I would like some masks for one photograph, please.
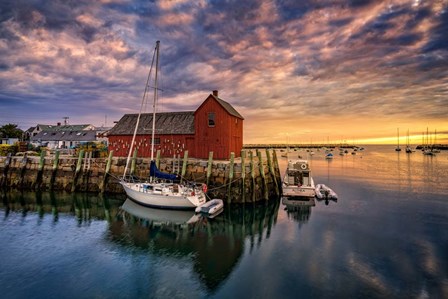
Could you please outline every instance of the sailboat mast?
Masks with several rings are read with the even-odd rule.
[[[144,92],[142,98],[140,109],[137,119],[130,147],[124,172],[123,175],[123,180],[124,180],[128,169],[132,152],[138,129],[141,116],[144,107],[149,86],[149,83],[151,76],[152,69],[154,61],[154,57],[155,53],[154,52],[153,56],[150,69],[148,75],[146,83]],[[158,53],[158,42],[159,44],[158,40],[156,45],[157,55]]]
[[[154,157],[155,134],[156,113],[156,104],[158,97],[158,77],[159,57],[159,49],[160,41],[156,41],[156,60],[155,81],[154,91],[153,112],[152,132],[151,147],[151,161],[153,161]]]

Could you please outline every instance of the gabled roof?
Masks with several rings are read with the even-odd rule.
[[[31,141],[43,141],[41,142],[52,141],[95,141],[96,139],[96,130],[89,130],[67,131],[50,131],[46,130],[40,132],[36,135],[30,138]]]
[[[213,94],[210,94],[209,97],[211,97],[217,101],[229,114],[236,117],[244,120],[243,116],[240,115],[232,105]],[[200,107],[205,103],[205,100],[204,103],[202,103]],[[199,111],[199,108],[198,109]]]
[[[90,124],[70,125],[53,125],[39,124],[37,125],[41,130],[42,131],[78,131],[83,130],[90,126]]]
[[[156,134],[170,135],[179,134],[195,134],[194,125],[194,111],[188,111],[186,112],[174,112],[156,113],[156,122],[155,126],[156,130]],[[115,135],[132,135],[134,131],[138,116],[138,114],[125,114],[118,122],[107,134],[108,136]],[[152,126],[153,114],[151,113],[141,114],[139,125],[137,132],[138,135],[148,135],[152,134]]]
[[[24,132],[30,133],[32,132],[37,128],[35,127],[31,127],[29,128]]]

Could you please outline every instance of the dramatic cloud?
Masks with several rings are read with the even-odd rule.
[[[245,118],[244,143],[269,142],[306,142],[324,140],[379,138],[394,135],[397,126],[419,134],[428,127],[446,130],[448,125],[448,3],[442,0],[426,1],[421,0],[371,1],[351,0],[323,1],[263,0],[139,1],[125,0],[81,1],[19,1],[5,0],[0,5],[0,124],[17,123],[23,129],[42,123],[55,123],[69,115],[71,123],[91,123],[95,125],[111,124],[124,114],[138,111],[156,40],[161,40],[162,97],[160,109],[164,111],[194,111],[213,89],[218,89],[222,98],[231,103]]]

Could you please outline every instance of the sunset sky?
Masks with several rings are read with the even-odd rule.
[[[308,143],[348,141],[358,143],[396,143],[397,127],[404,139],[408,129],[414,135],[437,130],[438,142],[448,143],[448,0],[413,1],[347,0],[323,1],[270,0],[232,1],[204,0],[143,1],[122,0],[82,1],[2,0],[0,4],[0,124],[13,123],[25,130],[37,124],[56,124],[68,116],[70,124],[87,124],[111,126],[125,114],[138,112],[155,42],[160,39],[161,79],[162,92],[159,111],[194,111],[214,89],[218,89],[220,98],[232,104],[244,118],[244,143]],[[421,143],[421,137],[416,135],[414,143]]]

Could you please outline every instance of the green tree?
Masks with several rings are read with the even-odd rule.
[[[2,136],[4,138],[21,138],[23,134],[23,132],[22,130],[18,128],[18,125],[9,123],[11,124],[7,124],[0,127],[0,136]]]

